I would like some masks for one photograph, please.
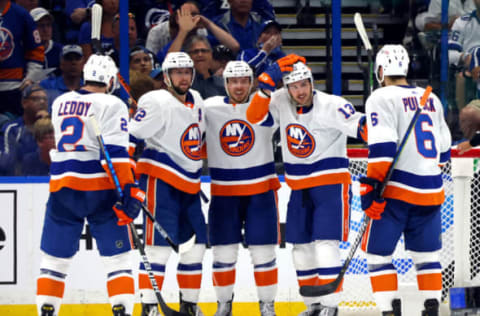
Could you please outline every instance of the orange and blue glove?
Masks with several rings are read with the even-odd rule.
[[[294,54],[290,54],[288,55],[277,60],[277,61],[267,68],[267,70],[261,74],[258,78],[259,82],[259,88],[272,91],[275,91],[277,85],[282,78],[283,74],[293,71],[293,64],[299,61],[306,63],[306,61],[304,57]]]
[[[122,200],[116,203],[113,208],[118,218],[117,224],[121,226],[123,225],[127,225],[133,221],[137,216],[142,208],[142,205],[145,200],[145,192],[139,188],[137,184],[125,184],[123,191],[123,196]]]
[[[379,196],[380,194],[379,190],[380,186],[380,181],[376,179],[367,177],[363,177],[358,181],[361,183],[360,188],[361,202],[362,208],[368,217],[369,216],[372,220],[377,220],[381,219],[381,215],[385,209],[386,203],[384,199]]]

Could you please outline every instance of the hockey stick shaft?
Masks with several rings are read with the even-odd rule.
[[[327,295],[336,291],[342,281],[351,261],[352,260],[371,221],[370,217],[364,215],[363,221],[346,259],[338,275],[334,281],[320,286],[304,286],[300,288],[300,293],[302,296],[311,297]],[[379,194],[379,197],[382,197],[388,182],[392,175],[397,162],[413,129],[417,122],[423,108],[427,101],[432,89],[431,86],[428,86],[421,98],[420,103],[413,116],[398,147],[398,149],[387,172],[384,180],[380,185],[378,190]]]
[[[145,249],[139,237],[133,222],[128,224],[132,236],[133,242],[140,254],[141,259],[146,271],[161,309],[165,316],[189,316],[172,309],[166,304],[162,297],[150,263],[146,254]],[[117,196],[120,201],[123,196],[123,194],[119,180],[107,149],[97,121],[95,117],[92,114],[89,118],[95,131],[96,137],[101,151],[106,160],[110,175],[115,185]]]
[[[373,89],[373,50],[367,33],[360,12],[359,14],[358,12],[354,14],[354,22],[355,26],[364,46],[368,56],[368,72],[369,92],[371,93]]]
[[[92,6],[91,13],[91,43],[93,52],[96,53],[101,54],[102,52],[101,39],[101,33],[102,15],[103,9],[101,5],[99,4],[95,4]]]

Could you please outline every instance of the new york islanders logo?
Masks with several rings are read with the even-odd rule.
[[[240,156],[245,154],[250,151],[253,146],[255,138],[254,131],[250,124],[242,120],[231,120],[224,124],[224,125],[220,131],[220,143],[222,148],[226,154],[233,156]]]
[[[291,124],[286,127],[286,132],[287,144],[288,148],[292,155],[301,158],[305,158],[311,155],[315,148],[315,141],[311,134],[307,130],[304,126],[297,124]]]
[[[3,27],[0,27],[0,61],[3,61],[9,58],[12,54],[14,50],[15,45],[13,36],[11,32],[7,29]]]
[[[197,123],[190,125],[184,132],[181,137],[180,144],[182,151],[189,159],[196,160],[201,160],[201,134],[199,126]]]

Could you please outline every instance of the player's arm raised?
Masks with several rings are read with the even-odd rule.
[[[271,93],[274,92],[283,75],[293,70],[293,64],[299,61],[306,62],[304,57],[293,54],[290,54],[278,60],[273,64],[264,72],[258,77],[259,85],[259,89],[255,94],[246,112],[247,120],[253,124],[263,121],[268,113]]]

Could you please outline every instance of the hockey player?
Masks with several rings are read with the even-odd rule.
[[[134,183],[127,150],[129,138],[127,126],[128,114],[127,107],[116,97],[105,93],[112,90],[115,81],[117,69],[109,56],[92,55],[84,67],[85,86],[77,91],[68,92],[58,97],[52,105],[52,121],[55,133],[56,149],[51,152],[51,166],[50,195],[47,205],[41,243],[42,255],[40,267],[40,275],[37,281],[37,305],[39,316],[57,316],[65,288],[65,280],[70,263],[79,247],[79,241],[86,218],[89,224],[107,273],[107,288],[114,315],[119,316],[132,315],[134,303],[134,281],[131,270],[132,265],[130,253],[131,245],[127,226],[139,213],[145,194]],[[89,124],[90,115],[94,114],[101,128],[105,142],[123,190],[123,205],[117,203],[117,197],[114,183],[110,180],[108,168],[99,147],[94,130]]]
[[[441,218],[440,207],[445,198],[439,165],[446,162],[450,155],[451,136],[445,121],[441,102],[436,95],[431,94],[399,157],[383,195],[384,200],[378,197],[377,187],[383,180],[417,107],[424,88],[409,86],[406,80],[409,63],[408,52],[400,45],[385,45],[376,55],[375,72],[377,80],[382,87],[373,92],[366,102],[366,109],[369,151],[367,177],[361,179],[361,193],[362,207],[367,215],[374,219],[368,227],[362,243],[363,250],[367,252],[367,261],[374,298],[383,315],[401,315],[401,303],[397,295],[397,273],[392,261],[392,255],[402,232],[405,239],[405,248],[409,251],[417,271],[418,288],[425,301],[422,316],[437,316],[442,288],[441,266],[439,259],[439,251],[441,247]]]
[[[223,73],[224,82],[228,97],[218,96],[205,100],[206,140],[209,167],[211,178],[211,191],[212,197],[209,212],[209,239],[213,249],[213,281],[218,301],[218,307],[215,316],[232,316],[233,289],[235,281],[235,268],[239,245],[243,240],[248,246],[254,266],[254,273],[260,304],[261,316],[275,316],[274,301],[276,295],[278,274],[275,249],[278,242],[278,218],[275,192],[280,186],[275,170],[272,143],[272,137],[275,130],[269,127],[249,124],[246,119],[246,111],[250,101],[250,95],[253,84],[253,71],[245,61],[229,61]],[[246,230],[242,238],[242,228]]]
[[[319,285],[333,281],[341,268],[339,242],[347,239],[349,230],[350,175],[348,171],[349,162],[346,153],[347,136],[360,137],[363,131],[364,115],[356,112],[352,104],[341,97],[330,95],[314,89],[311,70],[305,64],[305,58],[295,55],[289,55],[280,59],[259,76],[259,91],[255,94],[247,111],[247,120],[267,127],[277,122],[280,127],[282,154],[285,167],[285,180],[292,190],[288,205],[286,225],[286,241],[293,244],[293,258],[299,285]],[[311,298],[303,297],[309,309],[300,315],[306,316],[321,315],[335,316],[338,312],[339,292],[327,296]],[[282,78],[282,72],[284,87],[274,92],[277,85]]]
[[[179,244],[188,240],[195,234],[197,243],[186,253],[181,254],[177,268],[177,278],[180,291],[180,311],[192,315],[203,315],[197,304],[202,276],[202,263],[206,241],[206,227],[199,196],[202,164],[201,156],[202,136],[204,130],[203,101],[198,92],[190,89],[194,76],[193,60],[184,52],[174,52],[167,55],[162,65],[167,90],[156,90],[146,93],[139,99],[137,111],[130,123],[130,136],[146,141],[145,149],[137,164],[136,171],[140,176],[140,185],[147,193],[147,206],[175,243]],[[163,283],[165,268],[171,249],[161,235],[154,231],[152,221],[146,220],[144,225],[145,233],[146,251],[152,263],[152,268],[160,288]],[[143,308],[142,315],[157,315],[156,298],[148,278],[145,267],[140,265],[139,286]]]

